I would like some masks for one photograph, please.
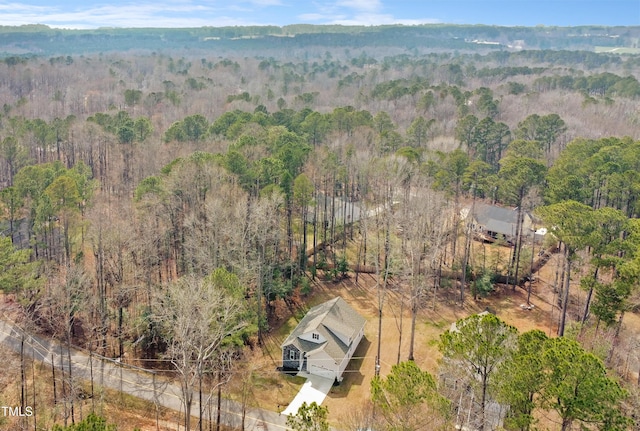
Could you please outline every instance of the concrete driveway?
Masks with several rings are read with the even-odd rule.
[[[308,378],[294,399],[281,414],[286,415],[295,415],[304,401],[308,405],[315,401],[319,406],[323,401],[330,390],[334,382],[333,380],[305,373],[300,373],[299,376]]]

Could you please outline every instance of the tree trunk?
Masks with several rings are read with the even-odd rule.
[[[221,394],[222,382],[222,378],[220,370],[218,370],[218,374],[217,379],[218,377],[217,388],[217,406],[216,427],[216,431],[220,431],[221,423]]]
[[[514,253],[515,263],[515,269],[513,291],[515,291],[519,281],[520,257],[522,246],[523,215],[522,202],[524,197],[523,189],[521,189],[518,209],[516,229],[516,241]]]
[[[558,258],[556,269],[554,284],[554,293],[559,293],[558,298],[558,305],[561,306],[562,293],[564,288],[565,271],[566,267],[563,259],[562,263]],[[566,246],[562,242],[560,246],[564,246],[563,253],[563,257],[566,250]]]
[[[191,419],[192,396],[190,389],[185,381],[183,384],[183,388],[185,396],[185,431],[190,431],[191,429],[190,423]],[[186,375],[184,378],[187,379]]]
[[[472,229],[470,221],[468,218],[473,216],[475,212],[475,199],[476,201],[475,187],[473,186],[473,198],[472,202],[471,211],[467,218],[465,228],[465,237],[464,254],[462,268],[462,275],[460,291],[460,305],[463,306],[464,304],[464,290],[466,286],[467,272],[467,267],[469,263],[470,254],[472,237]],[[477,293],[474,287],[473,297],[475,301],[477,298]],[[475,178],[474,181],[478,181]]]
[[[208,429],[209,431],[213,431],[213,419],[212,404],[211,400],[212,396],[210,396],[207,403],[208,423]]]
[[[26,406],[26,400],[28,395],[26,391],[26,386],[27,382],[26,377],[25,363],[24,352],[24,333],[21,338],[20,358],[21,366],[21,386],[20,409],[20,413],[24,414]],[[24,419],[25,423],[24,424],[26,430],[28,423],[28,419],[26,416]]]
[[[95,405],[94,388],[93,367],[92,349],[89,352],[90,376],[91,393],[92,407],[92,413],[95,413]]]
[[[410,342],[408,360],[414,361],[414,354],[415,334],[415,330],[418,307],[417,301],[419,300],[414,296],[412,299],[412,309],[410,337]]]
[[[293,252],[293,225],[292,227],[293,219],[292,197],[287,197],[286,202],[287,229],[287,239],[288,255],[289,259],[293,259],[292,250]]]
[[[355,207],[354,203],[356,202],[355,193],[355,182],[352,178],[351,185],[351,192],[350,201],[351,205],[350,210],[350,218],[351,222],[350,229],[350,240],[352,240],[353,242],[354,228],[355,222],[354,215]],[[362,217],[362,215],[359,216]]]
[[[106,329],[108,316],[107,315],[106,283],[105,276],[105,266],[104,251],[102,239],[102,226],[101,223],[98,227],[98,238],[97,249],[93,251],[96,263],[96,273],[97,287],[99,299],[100,324],[101,342],[101,354],[105,356],[107,348],[107,331]]]
[[[54,407],[53,412],[53,420],[55,423],[56,419],[56,411],[57,401],[56,380],[55,373],[54,356],[52,352],[51,357],[52,381],[53,391],[53,403]]]
[[[379,376],[380,370],[381,343],[382,325],[382,314],[383,294],[382,289],[380,283],[380,279],[379,244],[378,247],[378,255],[376,261],[376,286],[378,298],[378,330],[377,351],[375,361],[375,376]]]
[[[36,397],[36,393],[35,386],[36,388],[35,379],[35,362],[36,361],[32,360],[32,378],[33,406],[32,404],[33,413],[34,431],[37,431],[38,427],[37,426],[37,412]],[[35,358],[35,353],[32,349],[32,358]]]
[[[363,234],[363,255],[362,253],[363,266],[367,266],[367,227],[366,222],[364,227]]]
[[[26,405],[26,398],[25,387],[26,383],[24,359],[24,335],[22,335],[21,342],[20,352],[21,374],[21,388],[20,405],[23,412]]]
[[[63,357],[64,357],[63,347],[61,343],[60,346],[60,366],[62,373],[62,396],[64,408],[64,426],[66,427],[68,424],[68,417],[67,404],[65,384]]]
[[[364,238],[364,233],[361,233],[361,238],[359,242],[358,243],[356,268],[361,268],[362,249]],[[356,271],[355,274],[355,284],[358,285],[359,279],[359,275],[360,271]],[[363,224],[361,219],[360,224],[360,230],[364,229],[363,228]]]
[[[565,273],[564,290],[561,315],[559,327],[558,332],[558,336],[564,336],[566,317],[568,306],[569,301],[570,285],[571,259],[571,253],[568,247],[565,244]]]
[[[327,214],[328,208],[327,185],[327,180],[325,177],[324,182],[324,192],[323,199],[324,203],[323,220],[322,219],[323,225],[323,233],[322,240],[325,244],[327,241],[327,232],[329,224],[328,221]]]
[[[375,369],[375,375],[379,377],[380,371],[380,367],[381,345],[382,323],[382,308],[381,299],[379,299],[378,312],[378,336],[377,351]],[[379,297],[381,294],[379,292]]]
[[[533,276],[534,270],[535,243],[535,237],[536,233],[535,226],[532,233],[531,250],[531,256],[529,274],[529,284],[527,294],[527,305],[531,305],[530,299],[532,291]]]
[[[68,363],[69,385],[70,407],[71,416],[71,420],[72,424],[75,424],[74,404],[75,395],[75,391],[73,385],[72,368],[70,346],[71,348],[71,333],[69,332],[67,340],[67,357]]]
[[[317,267],[317,252],[318,254],[317,245],[317,232],[318,212],[317,203],[314,207],[313,228],[313,267],[312,278],[315,282]],[[316,192],[316,203],[318,194]]]
[[[68,264],[71,260],[71,244],[69,232],[70,226],[68,218],[68,215],[64,215],[64,244],[66,263]]]
[[[454,228],[452,242],[452,247],[451,264],[452,268],[455,264],[456,258],[456,248],[458,236],[459,220],[459,196],[460,192],[459,188],[459,184],[457,181],[456,185],[456,189],[454,199],[454,218],[453,222],[454,224]]]
[[[332,246],[332,260],[335,265],[336,262],[335,255],[335,251],[333,246],[335,242],[335,234],[336,214],[335,209],[336,211],[336,187],[335,170],[332,179],[332,186],[331,209],[331,215],[330,238],[330,242]]]
[[[402,296],[400,299],[401,302],[400,307],[399,325],[398,329],[399,329],[398,343],[397,364],[399,364],[401,360],[401,348],[402,344],[403,326],[403,318],[404,304],[404,300]]]
[[[583,313],[581,323],[584,325],[586,322],[589,314],[590,306],[591,301],[594,289],[594,285],[591,285],[589,290],[587,296],[585,303],[585,307]],[[594,279],[596,283],[598,279],[598,276],[599,266],[597,266],[594,272]]]
[[[243,382],[242,392],[242,396],[241,427],[241,431],[245,431],[246,412],[247,408],[247,401],[248,393],[247,395],[248,387],[247,389],[248,383],[245,379]],[[279,409],[277,413],[280,413]]]
[[[118,334],[119,354],[119,358],[123,359],[124,351],[124,347],[122,335],[123,331],[123,307],[119,305],[118,310]]]
[[[614,340],[618,341],[617,340],[619,339],[620,333],[622,326],[623,319],[625,315],[625,310],[623,309],[620,314],[616,327],[615,335],[614,336]]]
[[[199,421],[198,423],[199,427],[199,431],[203,431],[203,416],[202,395],[202,374],[201,365],[199,368],[198,374],[199,394],[199,417],[198,415]]]
[[[464,255],[463,259],[461,276],[460,295],[460,305],[463,306],[464,304],[464,291],[466,286],[467,272],[467,268],[468,264],[471,245],[471,240],[470,223],[465,230],[465,242]],[[476,295],[474,290],[474,299],[476,299]]]
[[[342,243],[343,249],[342,251],[343,255],[346,255],[347,230],[348,223],[347,222],[347,201],[344,191],[341,197],[342,198],[343,210],[342,212],[343,216],[343,221],[342,225],[343,229],[342,234]],[[343,183],[343,191],[347,187]],[[352,224],[354,222],[350,219],[348,219],[352,222],[348,224]]]
[[[485,370],[482,376],[482,387],[481,410],[481,421],[479,431],[483,431],[485,427],[486,418],[485,413],[486,400],[487,396],[488,379],[487,374]]]
[[[262,325],[262,307],[263,287],[264,275],[263,271],[265,256],[265,248],[266,246],[263,241],[260,252],[258,278],[256,295],[257,305],[258,332],[258,342],[261,346],[263,342]]]
[[[156,389],[156,373],[154,370],[152,373],[153,397],[153,398],[155,409],[155,413],[156,431],[159,431],[159,410],[157,394]]]
[[[307,239],[307,214],[308,208],[306,204],[303,207],[303,218],[302,216],[303,224],[303,242],[302,249],[303,247],[302,253],[298,253],[302,258],[300,264],[300,268],[302,272],[306,271],[307,263],[307,246],[308,248]]]

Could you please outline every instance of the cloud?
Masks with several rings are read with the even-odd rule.
[[[48,6],[40,6],[32,5],[21,3],[0,3],[0,11],[19,12],[23,12],[21,13],[27,12],[32,13],[41,12],[39,13],[56,10],[55,8]]]
[[[336,3],[337,6],[342,7],[353,9],[359,11],[370,13],[376,12],[382,10],[382,4],[380,0],[338,0]]]
[[[334,0],[326,2],[316,1],[311,4],[315,7],[315,11],[310,12],[298,15],[297,18],[303,21],[318,24],[361,25],[371,26],[376,25],[398,24],[409,25],[414,25],[440,22],[439,20],[428,18],[399,18],[390,13],[386,13],[386,9],[381,0]]]
[[[93,0],[84,0],[76,2],[60,2],[55,6],[38,6],[17,2],[4,3],[0,0],[0,25],[46,24],[52,27],[86,29],[102,27],[182,27],[264,25],[274,24],[283,25],[304,22],[320,24],[368,25],[391,24],[414,24],[438,22],[430,19],[400,19],[391,14],[381,0],[313,0],[302,5],[296,0],[239,0],[232,2],[217,0],[144,0],[137,2],[133,0],[113,0],[109,3],[98,3]]]
[[[45,24],[51,27],[85,29],[101,27],[184,27],[254,25],[259,23],[250,21],[253,16],[251,9],[242,14],[225,13],[223,8],[196,2],[187,1],[174,1],[146,3],[128,3],[82,7],[66,10],[50,7],[38,7],[18,3],[0,4],[0,25]],[[250,0],[251,3],[274,4],[280,0]],[[231,12],[227,7],[227,12]]]
[[[256,6],[282,6],[283,4],[281,0],[248,0],[248,4],[249,3]]]
[[[298,15],[297,18],[303,21],[319,24],[362,25],[370,26],[377,25],[395,24],[414,25],[440,22],[439,20],[427,18],[398,18],[392,14],[386,12],[386,8],[381,0],[333,0],[331,1],[316,1],[311,4],[315,7],[315,11],[310,12]]]
[[[373,13],[371,14],[357,14],[350,18],[338,18],[326,23],[329,24],[348,25],[355,26],[366,26],[385,25],[396,24],[409,25],[430,24],[439,23],[440,21],[433,19],[402,19],[396,18],[392,15],[388,14],[377,14]]]
[[[311,21],[323,21],[329,19],[336,18],[334,17],[319,13],[305,13],[307,14],[302,14],[297,16],[297,18],[304,22]]]

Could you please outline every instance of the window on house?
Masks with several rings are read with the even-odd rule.
[[[315,333],[312,334],[312,339],[317,340],[319,340],[319,334]]]
[[[289,359],[292,360],[296,360],[297,358],[297,352],[294,350],[290,350],[289,353]]]

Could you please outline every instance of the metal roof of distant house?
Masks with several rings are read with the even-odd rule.
[[[335,197],[335,203],[332,197],[319,194],[316,199],[315,205],[318,219],[322,221],[322,214],[326,205],[328,215],[330,214],[333,204],[335,221],[342,224],[346,219],[346,223],[356,222],[360,220],[361,216],[361,210],[359,204],[356,202],[346,201],[340,197]],[[314,209],[312,206],[307,209],[307,218],[308,222],[313,223],[314,219]]]
[[[353,341],[367,321],[360,315],[339,296],[331,300],[311,308],[283,343],[282,347],[292,344],[302,351],[310,353],[317,350],[323,350],[336,361],[342,360],[350,348],[339,339],[336,333],[343,335]],[[298,337],[312,331],[320,333],[327,341],[319,344],[303,340]]]
[[[515,235],[515,231],[517,223],[517,217],[518,213],[517,209],[506,208],[479,203],[475,205],[474,213],[474,217],[477,223],[483,226],[485,230],[505,235]]]

